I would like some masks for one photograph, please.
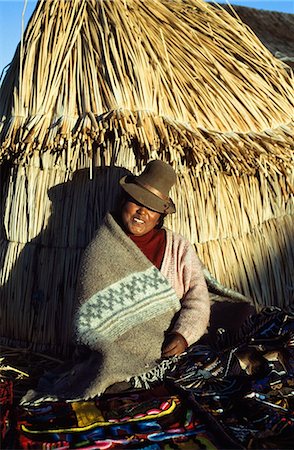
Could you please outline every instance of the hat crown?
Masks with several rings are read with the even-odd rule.
[[[176,210],[175,206],[172,200],[169,196],[169,191],[176,181],[176,174],[172,167],[160,160],[153,160],[148,162],[143,172],[137,176],[132,175],[123,177],[120,181],[120,184],[125,191],[136,201],[141,204],[150,209],[158,212],[167,214],[174,213]]]
[[[155,189],[168,198],[171,187],[175,184],[176,180],[176,176],[175,172],[171,166],[164,162],[159,160],[154,160],[147,163],[147,164],[144,170],[140,175],[136,177],[138,183],[143,184],[146,186],[149,186]]]

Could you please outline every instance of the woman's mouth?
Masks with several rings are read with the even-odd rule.
[[[133,220],[133,222],[140,224],[144,224],[145,222],[141,219],[137,217],[134,217]]]

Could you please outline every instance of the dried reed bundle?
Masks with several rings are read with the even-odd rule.
[[[59,149],[66,144],[67,162],[71,162],[71,145],[79,145],[81,151],[91,153],[92,142],[102,144],[110,133],[114,133],[116,139],[136,139],[142,154],[165,147],[171,154],[171,159],[176,158],[174,148],[181,148],[185,156],[195,164],[208,164],[212,169],[246,173],[256,171],[261,165],[266,172],[268,165],[283,172],[291,170],[290,149],[293,144],[293,79],[286,72],[280,62],[269,53],[248,28],[221,9],[216,9],[201,0],[177,1],[103,0],[40,0],[24,35],[22,57],[18,50],[2,86],[0,139],[2,156],[31,154],[32,150]]]
[[[239,237],[229,237],[228,239],[212,240],[196,245],[198,254],[206,263],[212,273],[216,274],[217,279],[256,300],[256,305],[285,307],[293,303],[293,269],[291,264],[294,260],[293,241],[293,216],[286,216],[265,222],[261,227],[250,234]]]

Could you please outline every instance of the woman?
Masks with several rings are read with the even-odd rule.
[[[166,214],[175,213],[175,207],[172,201],[167,195],[170,188],[176,181],[176,174],[170,166],[159,160],[148,163],[145,170],[139,177],[124,177],[120,183],[124,191],[128,194],[123,203],[120,220],[123,229],[131,239],[160,271],[174,288],[181,302],[181,309],[176,320],[166,337],[162,349],[162,357],[174,356],[181,353],[190,345],[198,340],[204,333],[208,324],[209,314],[209,307],[208,292],[200,262],[194,250],[189,242],[181,236],[166,229],[161,228]]]
[[[123,177],[120,182],[125,194],[119,214],[106,214],[104,222],[86,249],[82,259],[78,287],[78,299],[75,320],[75,336],[77,343],[88,350],[84,359],[79,361],[65,373],[54,379],[54,384],[50,386],[40,382],[41,391],[50,393],[50,398],[92,398],[103,393],[111,386],[142,376],[152,380],[161,379],[169,364],[189,346],[203,336],[208,325],[210,308],[208,291],[200,263],[191,244],[180,235],[162,227],[164,216],[175,212],[175,206],[169,195],[169,191],[176,181],[176,174],[170,165],[158,160],[149,162],[141,175]]]
[[[96,384],[89,389],[88,395],[99,392],[114,383],[129,379],[144,372],[162,369],[162,364],[157,365],[160,359],[178,355],[205,333],[208,324],[210,308],[208,292],[200,262],[191,244],[180,235],[161,227],[164,216],[175,212],[175,206],[169,195],[169,191],[176,181],[176,174],[170,165],[158,160],[149,161],[141,176],[125,176],[119,181],[126,194],[119,214],[112,215],[107,214],[103,224],[85,252],[81,266],[78,301],[79,305],[76,317],[76,335],[78,342],[95,351],[99,351],[104,362]]]

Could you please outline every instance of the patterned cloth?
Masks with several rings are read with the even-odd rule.
[[[166,375],[164,388],[155,381],[153,389],[115,395],[105,395],[92,401],[71,403],[48,403],[38,407],[23,408],[20,412],[18,423],[20,448],[29,449],[67,448],[104,449],[110,448],[159,450],[184,449],[269,449],[292,449],[294,440],[294,317],[291,313],[275,308],[264,310],[248,319],[236,334],[223,333],[210,345],[193,344]]]
[[[124,448],[157,450],[162,449],[182,449],[187,448],[216,450],[216,446],[204,423],[199,420],[190,407],[177,396],[160,395],[145,391],[126,395],[114,396],[106,396],[91,402],[53,403],[29,410],[29,415],[24,418],[23,423],[20,417],[21,432],[19,442],[22,449],[53,448],[80,448],[103,449]]]
[[[277,308],[263,309],[263,311],[250,317],[236,334],[230,335],[223,333],[213,345],[206,346],[193,345],[168,377],[172,385],[184,390],[196,410],[245,448],[278,448],[293,449],[294,435],[294,316],[289,312],[283,311]]]

